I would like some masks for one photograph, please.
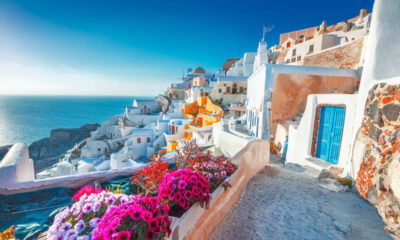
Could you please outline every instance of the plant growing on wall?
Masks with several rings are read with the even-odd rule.
[[[165,237],[171,233],[170,226],[171,223],[169,219],[169,206],[166,204],[160,204],[159,198],[141,196],[134,196],[131,202],[111,207],[103,217],[99,220],[98,227],[93,234],[93,240],[113,239],[122,240],[136,239],[140,240],[165,239]]]
[[[152,157],[150,161],[150,165],[143,168],[135,173],[133,177],[130,179],[132,184],[136,185],[138,188],[138,193],[148,196],[156,196],[157,194],[158,188],[163,179],[164,175],[172,171],[168,169],[169,165],[168,163],[163,161],[161,156],[157,156]]]

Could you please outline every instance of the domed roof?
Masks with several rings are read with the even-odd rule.
[[[192,74],[197,74],[198,75],[207,73],[206,72],[202,67],[199,67],[195,68],[192,72]]]

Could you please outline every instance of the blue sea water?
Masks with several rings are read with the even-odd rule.
[[[0,146],[21,142],[29,144],[33,142],[49,136],[52,129],[61,128],[77,128],[86,123],[102,123],[112,116],[123,113],[125,106],[132,105],[133,99],[137,98],[144,99],[148,99],[148,97],[115,97],[93,96],[3,96],[0,96]]]

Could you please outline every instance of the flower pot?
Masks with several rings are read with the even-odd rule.
[[[170,236],[167,240],[182,240],[190,230],[194,227],[198,220],[204,212],[204,208],[202,208],[200,203],[198,202],[197,202],[186,211],[180,218],[172,217],[171,230],[172,231]]]
[[[225,190],[222,184],[222,182],[210,195],[210,199],[208,203],[207,205],[206,203],[206,209],[210,209],[212,206],[217,200],[224,192]],[[235,179],[240,168],[240,166],[238,166],[238,167],[234,173],[230,176],[225,179],[225,181],[230,181],[228,182],[233,183]],[[225,191],[229,191],[229,187],[228,189]]]

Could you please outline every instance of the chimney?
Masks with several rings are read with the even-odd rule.
[[[360,12],[360,16],[359,14],[360,18],[364,18],[367,14],[367,10],[365,9],[361,9]]]

